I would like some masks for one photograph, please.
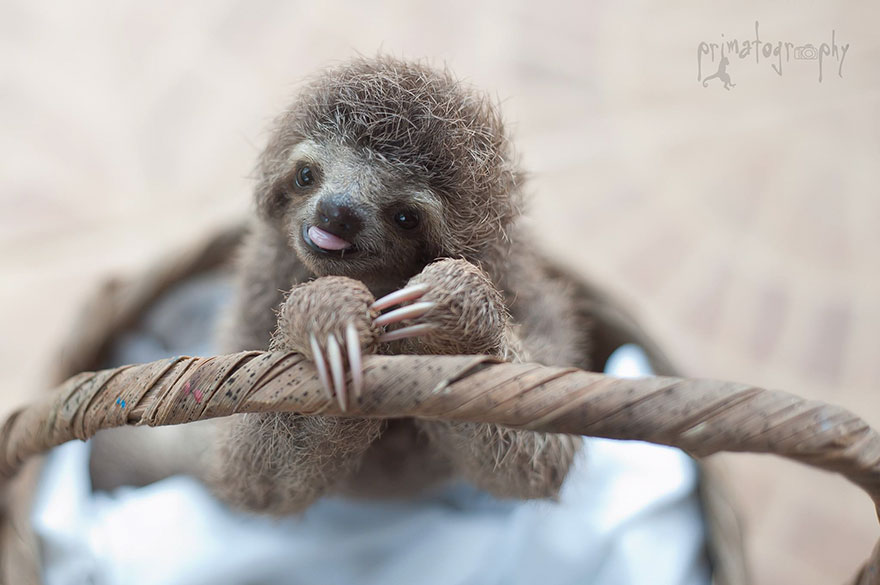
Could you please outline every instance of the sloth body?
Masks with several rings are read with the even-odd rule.
[[[586,323],[578,322],[574,294],[565,281],[549,273],[521,224],[523,182],[498,113],[491,102],[443,72],[387,58],[357,60],[331,70],[308,84],[279,120],[258,165],[257,217],[239,260],[237,294],[224,335],[225,351],[272,348],[299,351],[335,373],[327,388],[345,404],[345,383],[333,368],[345,363],[357,391],[358,353],[490,354],[512,360],[589,367]],[[493,425],[409,419],[389,420],[313,417],[284,413],[243,414],[224,421],[216,465],[208,480],[217,494],[235,506],[276,514],[298,513],[324,494],[337,493],[363,497],[412,495],[452,478],[464,479],[500,497],[543,498],[556,496],[580,443],[576,438],[507,429]],[[380,316],[375,299],[401,289],[411,291],[396,318]]]

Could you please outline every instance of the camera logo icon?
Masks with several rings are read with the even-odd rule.
[[[800,46],[794,48],[794,58],[801,60],[814,60],[818,58],[818,52],[815,46],[809,43],[804,45]]]

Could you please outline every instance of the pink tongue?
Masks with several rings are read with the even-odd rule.
[[[326,250],[342,250],[352,247],[351,243],[319,228],[315,226],[313,226],[308,229],[308,234],[313,243],[319,247]]]

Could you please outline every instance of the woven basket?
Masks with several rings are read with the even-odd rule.
[[[674,371],[660,350],[614,302],[586,283],[580,291],[582,309],[596,322],[596,351],[599,364],[619,345],[632,341],[644,347],[660,377],[640,380],[622,380],[568,368],[549,368],[533,364],[507,364],[482,356],[366,356],[364,396],[346,413],[363,416],[417,416],[499,423],[518,428],[647,441],[676,446],[700,458],[721,451],[772,453],[845,475],[880,503],[880,436],[863,421],[842,409],[779,392],[730,383],[673,378]],[[190,249],[166,259],[129,282],[111,281],[88,304],[55,363],[58,388],[9,416],[0,430],[0,477],[6,478],[0,573],[5,584],[40,584],[38,547],[27,520],[40,466],[39,454],[70,439],[87,439],[101,429],[131,424],[176,424],[241,412],[283,410],[314,414],[340,415],[337,405],[318,392],[309,366],[299,355],[250,352],[211,358],[179,358],[85,374],[98,368],[117,334],[127,329],[166,289],[186,278],[228,262],[244,231],[238,226],[213,235]],[[715,584],[740,585],[747,583],[738,528],[733,513],[705,463],[701,491],[709,534]],[[877,550],[851,583],[880,585]],[[200,380],[205,398],[194,403],[182,389]],[[405,378],[405,371],[421,371],[419,381]],[[254,376],[232,376],[236,372],[252,372]],[[132,407],[120,410],[119,398]]]

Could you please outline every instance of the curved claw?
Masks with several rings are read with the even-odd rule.
[[[402,320],[421,317],[437,305],[435,302],[420,302],[402,307],[380,316],[374,320],[374,324],[378,326],[384,326],[402,321]]]
[[[324,354],[314,334],[310,332],[309,339],[315,363],[316,368],[318,372],[319,379],[323,387],[328,398],[333,399],[333,391],[331,385]]]
[[[363,385],[363,371],[361,350],[359,337],[356,328],[353,323],[348,323],[345,332],[347,355],[352,377],[352,384],[354,395],[359,398],[361,396]]]
[[[328,360],[336,394],[341,410],[345,411],[347,402],[345,378],[345,368],[339,343],[334,335],[328,335],[327,344]]]
[[[381,311],[394,305],[409,301],[412,301],[422,297],[427,292],[430,290],[431,286],[426,283],[420,283],[396,291],[388,294],[375,301],[370,307],[372,310]]]
[[[402,328],[382,334],[378,339],[379,343],[384,343],[398,340],[430,333],[436,329],[435,325],[423,323]]]

